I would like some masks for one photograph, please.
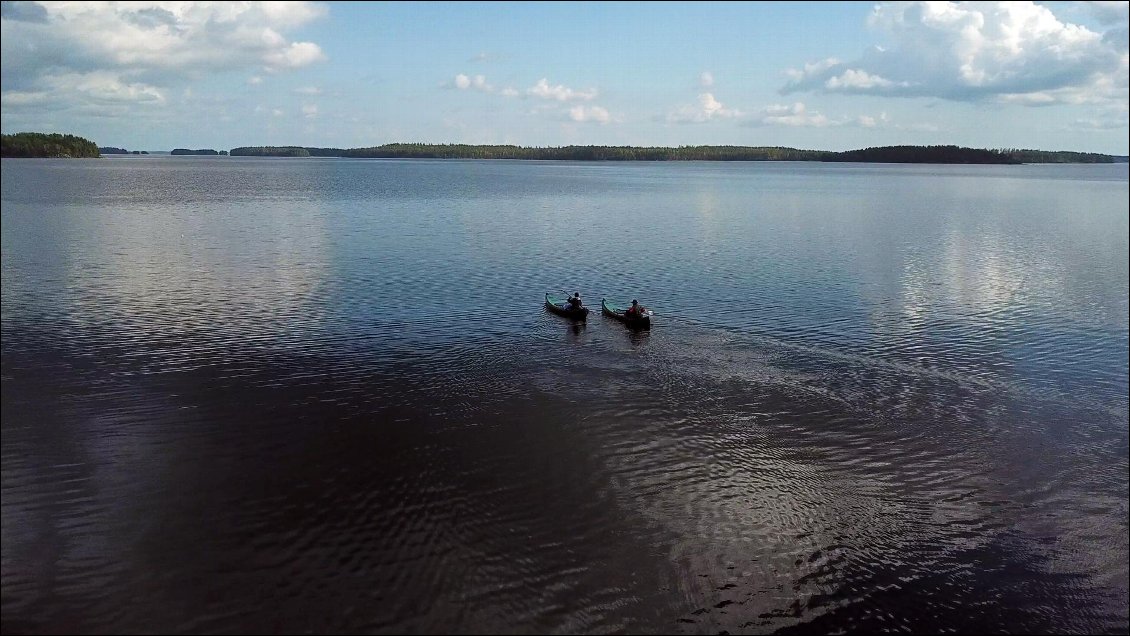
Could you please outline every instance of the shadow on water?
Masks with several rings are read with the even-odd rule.
[[[105,379],[98,391],[81,390],[72,382],[49,382],[63,371],[73,381],[92,365],[47,343],[23,341],[26,353],[8,350],[3,358],[4,520],[4,633],[147,631],[179,633],[240,631],[484,633],[620,631],[638,623],[631,606],[660,626],[671,587],[665,568],[644,567],[656,546],[673,541],[621,501],[598,457],[597,439],[584,436],[583,411],[565,396],[530,388],[521,395],[469,395],[460,387],[478,384],[485,370],[464,364],[430,378],[411,365],[369,365],[360,376],[343,375],[335,359],[231,351],[239,367],[152,375],[130,374],[128,365],[99,372]]]
[[[355,633],[666,632],[945,630],[959,626],[970,631],[1110,630],[1123,617],[1106,609],[1118,603],[1083,573],[1061,572],[1009,526],[1014,509],[975,476],[940,469],[943,462],[970,460],[893,434],[830,399],[798,395],[776,384],[671,372],[651,359],[643,364],[570,347],[571,364],[545,366],[543,351],[490,364],[463,355],[388,363],[359,354],[345,365],[334,356],[228,346],[224,364],[169,373],[141,373],[128,356],[97,361],[61,346],[62,335],[7,322],[3,362],[4,526],[4,630],[25,633],[299,631]],[[646,344],[651,332],[623,331],[631,346]],[[579,340],[587,324],[566,323],[566,337]],[[561,348],[547,342],[549,361]]]
[[[588,326],[586,321],[574,321],[569,327],[569,331],[573,336],[578,337],[584,333]]]
[[[630,343],[635,347],[639,347],[647,343],[650,337],[651,332],[650,327],[645,329],[627,329],[626,334]]]

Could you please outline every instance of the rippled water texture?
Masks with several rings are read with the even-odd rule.
[[[92,160],[3,160],[2,211],[2,616],[4,633],[523,632],[736,633],[866,631],[1121,632],[1128,630],[1128,166],[906,166],[781,163],[580,164],[541,162],[286,160],[151,157]],[[601,296],[622,305],[636,298],[656,312],[650,331],[634,331],[598,313]],[[597,310],[581,325],[546,312],[543,295],[577,291]]]

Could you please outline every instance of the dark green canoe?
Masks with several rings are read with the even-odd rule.
[[[552,312],[572,319],[586,321],[590,310],[586,307],[582,307],[579,311],[567,308],[566,299],[552,296],[548,293],[545,294],[545,307]]]
[[[641,305],[642,313],[635,315],[627,314],[628,307],[621,307],[608,303],[603,297],[601,301],[603,315],[609,316],[618,320],[633,328],[650,328],[651,322],[652,311]]]

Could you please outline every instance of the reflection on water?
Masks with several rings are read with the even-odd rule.
[[[189,209],[158,216],[145,209],[112,210],[113,222],[89,213],[76,215],[78,220],[64,240],[72,247],[64,275],[68,282],[66,320],[82,328],[96,330],[109,319],[116,331],[106,337],[119,341],[122,331],[132,331],[132,338],[148,341],[183,338],[194,332],[213,330],[220,325],[234,337],[285,340],[298,325],[309,331],[327,319],[323,304],[316,297],[326,287],[328,239],[323,224],[325,210],[308,204],[260,211],[230,206],[200,211]],[[222,236],[210,229],[222,225],[227,231]],[[191,356],[198,359],[200,350],[193,350]]]
[[[601,164],[151,158],[92,161],[4,160],[2,223],[3,626],[5,632],[743,632],[919,631],[1120,632],[1128,626],[1127,166],[894,166],[775,164]],[[596,312],[579,324],[544,310],[543,294],[563,286],[590,298],[637,297],[656,311],[651,330],[634,330]]]

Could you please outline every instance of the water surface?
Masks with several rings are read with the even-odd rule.
[[[631,163],[125,157],[99,160],[4,160],[2,192],[2,616],[4,632],[766,633],[852,631],[1126,632],[1128,625],[1128,166],[918,166],[794,163]],[[586,324],[573,324],[541,308],[545,292],[580,292],[591,307],[637,298],[656,312],[650,331],[634,332],[596,312]]]

